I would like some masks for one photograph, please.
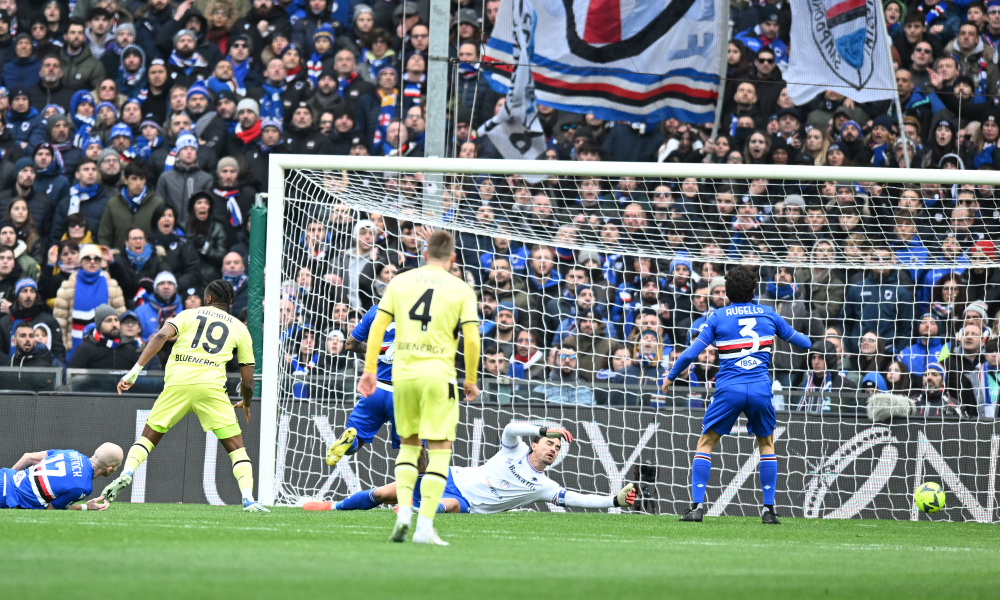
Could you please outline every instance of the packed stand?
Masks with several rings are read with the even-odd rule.
[[[197,305],[205,284],[221,276],[237,288],[236,316],[246,308],[250,210],[257,192],[266,190],[270,153],[422,157],[426,114],[429,1],[350,2],[253,0],[20,2],[0,0],[0,326],[11,365],[128,369],[148,336],[174,313]],[[628,404],[653,403],[666,366],[696,335],[706,315],[724,302],[724,265],[734,259],[803,266],[761,269],[760,301],[771,305],[816,343],[808,354],[777,344],[773,372],[781,390],[808,392],[779,398],[788,409],[857,411],[864,399],[840,399],[839,390],[896,392],[916,398],[924,415],[991,416],[998,392],[995,315],[1000,305],[994,241],[1000,214],[994,187],[925,185],[891,188],[876,183],[664,180],[551,177],[539,183],[487,176],[449,178],[444,195],[447,217],[493,235],[462,233],[456,273],[473,284],[482,301],[485,373],[521,383],[495,397],[500,402],[524,394],[555,402]],[[903,116],[891,102],[855,103],[830,90],[803,106],[791,105],[782,73],[788,59],[789,5],[770,1],[733,7],[720,136],[711,141],[712,124],[613,122],[538,106],[550,160],[900,166],[907,152],[912,166],[935,169],[996,169],[998,164],[1000,2],[885,2]],[[287,365],[302,376],[352,373],[357,365],[350,331],[399,269],[419,265],[423,227],[335,204],[299,224],[280,310]],[[497,16],[499,0],[453,5],[450,47],[447,156],[501,158],[497,150],[477,129],[503,105],[478,63]],[[709,349],[685,376],[691,407],[706,403],[719,359]],[[390,203],[418,193],[420,177],[369,175]],[[550,246],[527,247],[513,241],[526,230],[552,237]],[[641,247],[678,257],[670,262],[641,258]],[[566,250],[559,242],[596,248],[592,251]],[[624,242],[633,252],[599,251]]]

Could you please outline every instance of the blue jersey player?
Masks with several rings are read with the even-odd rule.
[[[91,458],[75,450],[50,450],[24,454],[13,467],[0,469],[0,509],[13,509],[106,510],[110,504],[102,497],[93,499],[84,504],[75,504],[93,492],[93,480],[99,476],[109,476],[123,460],[123,451],[117,444],[105,443],[98,448]]]
[[[801,348],[811,348],[811,340],[795,330],[771,308],[752,303],[759,277],[753,269],[741,265],[726,271],[726,292],[731,304],[716,310],[707,318],[703,330],[672,366],[663,383],[664,392],[671,383],[706,348],[714,342],[717,348],[720,364],[713,401],[704,415],[702,432],[692,464],[692,506],[680,520],[702,522],[704,496],[711,469],[711,453],[721,436],[729,433],[741,413],[746,415],[750,432],[756,436],[760,453],[760,479],[764,497],[762,520],[764,524],[780,524],[773,509],[778,470],[773,437],[776,419],[772,401],[772,386],[769,376],[771,353],[776,336]]]
[[[329,447],[326,457],[326,463],[330,466],[334,466],[346,455],[355,454],[365,442],[370,444],[383,425],[388,422],[391,426],[392,448],[399,449],[400,441],[395,429],[393,402],[392,367],[395,336],[395,324],[391,323],[386,330],[380,351],[376,377],[378,381],[376,389],[372,395],[360,398],[348,418],[342,436]],[[373,321],[378,311],[378,305],[373,305],[349,334],[346,343],[346,349],[364,356],[366,352],[368,335]]]

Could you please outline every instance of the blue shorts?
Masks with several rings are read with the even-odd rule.
[[[742,412],[748,418],[748,432],[758,437],[767,437],[773,434],[776,423],[776,418],[772,400],[772,384],[768,382],[756,382],[752,383],[739,383],[727,384],[717,389],[711,403],[704,416],[702,434],[710,429],[720,435],[729,434],[735,422]]]
[[[354,427],[357,431],[357,439],[370,444],[381,429],[384,424],[388,422],[391,428],[392,449],[400,449],[400,439],[397,434],[394,420],[393,403],[393,393],[380,385],[371,396],[362,398],[358,401],[348,417],[345,428]]]
[[[0,471],[0,509],[18,508],[19,504],[13,480],[13,476],[17,473],[13,469],[3,468]]]
[[[470,513],[470,508],[469,503],[462,495],[460,491],[455,484],[453,478],[451,468],[449,467],[448,475],[445,488],[442,499],[451,498],[458,501],[460,508],[460,513]],[[421,499],[420,492],[421,477],[418,481],[413,492],[413,504],[414,508],[419,508]]]

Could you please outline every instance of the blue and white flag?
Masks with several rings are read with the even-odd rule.
[[[897,98],[897,91],[893,66],[886,38],[887,34],[878,0],[791,0],[792,22],[790,36],[789,66],[784,74],[790,99],[795,105],[803,105],[830,88],[859,103]]]
[[[653,123],[672,117],[688,123],[712,122],[718,93],[721,56],[727,42],[718,30],[728,14],[728,4],[722,0],[531,0],[501,0],[501,13],[505,4],[522,5],[524,11],[531,11],[532,33],[528,55],[538,102],[564,111],[593,114],[600,119]],[[508,93],[514,61],[514,30],[513,21],[505,22],[499,16],[484,54],[483,67],[491,76],[491,85],[499,92]]]

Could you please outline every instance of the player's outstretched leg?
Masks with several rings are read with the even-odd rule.
[[[132,482],[135,471],[146,459],[155,446],[154,442],[150,441],[146,436],[148,432],[144,430],[144,435],[137,440],[130,449],[124,463],[122,474],[106,486],[101,495],[109,502],[114,501],[121,492]],[[144,429],[150,429],[147,424]]]
[[[418,476],[418,464],[420,453],[419,439],[415,435],[404,440],[397,455],[394,473],[395,477],[397,501],[398,505],[397,519],[394,528],[389,541],[404,542],[412,524],[413,492]]]
[[[356,453],[359,448],[359,444],[357,438],[357,430],[352,427],[348,427],[338,439],[328,448],[325,460],[327,465],[332,467],[337,465],[344,455]]]
[[[438,511],[443,496],[447,481],[447,475],[450,465],[451,449],[428,449],[428,466],[421,483],[421,506],[416,530],[413,537],[413,542],[432,545],[449,545],[444,541],[440,539],[433,526],[434,517]]]
[[[774,453],[766,454],[761,453],[759,475],[764,498],[762,513],[762,523],[767,524],[781,524],[774,511],[774,503],[778,471],[777,458]]]
[[[706,452],[696,452],[692,465],[692,507],[678,520],[688,522],[701,522],[703,519],[703,505],[707,483],[710,477],[711,467],[711,454]]]

